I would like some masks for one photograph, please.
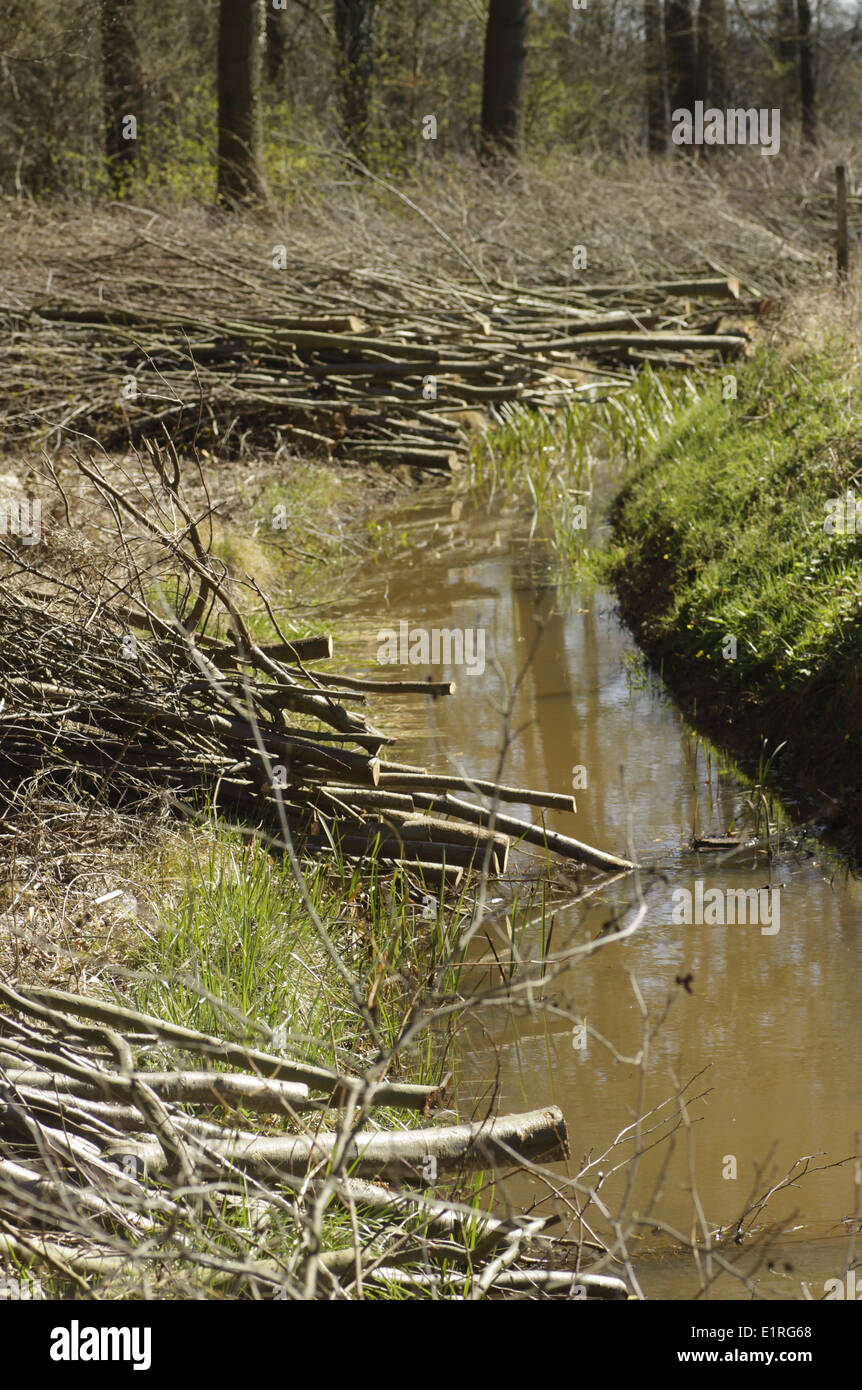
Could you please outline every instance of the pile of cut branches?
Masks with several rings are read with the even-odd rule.
[[[568,796],[437,774],[381,756],[390,740],[362,712],[370,694],[410,692],[426,697],[451,694],[452,683],[374,681],[312,671],[307,663],[332,654],[329,635],[290,641],[283,634],[264,594],[254,587],[282,641],[260,646],[247,626],[226,568],[211,553],[205,514],[194,516],[185,497],[178,455],[171,444],[164,454],[153,444],[143,480],[112,481],[93,460],[76,462],[116,520],[116,567],[106,566],[97,584],[71,576],[58,580],[41,568],[40,547],[0,538],[0,559],[7,557],[0,594],[0,801],[11,807],[34,778],[118,807],[159,799],[181,815],[206,807],[229,811],[265,829],[286,852],[338,852],[348,859],[374,858],[402,864],[409,885],[457,885],[466,868],[504,873],[513,839],[604,870],[630,869],[629,861],[498,810],[503,801],[574,812],[574,800]],[[154,600],[147,553],[153,550],[169,562],[176,578],[176,607]],[[483,798],[477,803],[456,794],[466,792]]]
[[[109,1296],[152,1290],[185,1295],[204,1288],[255,1297],[329,1297],[399,1285],[409,1295],[479,1296],[572,1294],[579,1285],[586,1297],[625,1298],[625,1284],[605,1274],[558,1267],[562,1250],[543,1232],[543,1220],[502,1220],[420,1191],[432,1167],[435,1181],[469,1172],[559,1162],[569,1155],[565,1121],[556,1107],[472,1123],[380,1130],[373,1107],[426,1112],[443,1098],[440,1088],[388,1082],[381,1063],[360,1079],[184,1028],[103,1000],[0,981],[0,1253],[71,1292]],[[323,1218],[333,1204],[351,1213],[354,1241],[322,1254],[319,1239]]]
[[[727,357],[745,352],[758,299],[744,296],[734,276],[712,276],[613,286],[564,280],[527,287],[477,273],[473,281],[418,275],[411,267],[329,267],[293,260],[283,267],[270,249],[225,244],[218,252],[144,229],[90,258],[91,273],[57,255],[46,284],[38,267],[18,266],[0,295],[0,320],[7,342],[0,420],[8,441],[57,449],[86,434],[112,449],[170,432],[175,442],[229,455],[250,443],[359,461],[447,472],[461,468],[476,413],[513,400],[535,408],[551,408],[596,384],[622,378],[645,361],[689,366],[705,353]]]

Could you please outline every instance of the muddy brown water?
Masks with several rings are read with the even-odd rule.
[[[595,1161],[582,1178],[614,1209],[622,1200],[626,1173],[609,1171],[632,1151],[624,1145],[601,1157],[637,1113],[641,1071],[632,1063],[644,1036],[635,987],[655,1016],[668,1012],[651,1045],[644,1092],[647,1111],[675,1093],[675,1078],[692,1079],[691,1131],[680,1133],[668,1163],[665,1145],[641,1159],[630,1204],[646,1222],[634,1244],[637,1277],[646,1296],[675,1299],[693,1296],[698,1284],[690,1256],[678,1253],[658,1222],[687,1234],[694,1228],[693,1188],[710,1231],[736,1223],[755,1193],[780,1180],[806,1155],[814,1168],[862,1152],[862,886],[821,845],[803,838],[790,821],[773,862],[761,850],[694,852],[691,836],[750,828],[749,792],[714,750],[706,750],[656,680],[647,677],[607,590],[584,586],[562,593],[523,516],[440,496],[390,518],[400,545],[394,558],[365,564],[338,607],[352,635],[338,650],[357,669],[376,676],[454,677],[458,690],[452,699],[390,698],[371,709],[381,726],[399,735],[396,757],[440,770],[495,776],[501,749],[500,705],[541,633],[515,702],[515,726],[523,726],[507,757],[504,781],[571,793],[574,768],[585,768],[587,786],[576,790],[577,815],[548,814],[548,825],[602,848],[633,855],[657,873],[644,879],[647,909],[640,931],[568,970],[552,985],[552,1011],[509,1006],[486,1009],[460,1034],[458,1109],[471,1114],[497,1084],[501,1112],[558,1103],[566,1117],[575,1163],[590,1152]],[[824,1297],[826,1279],[843,1278],[858,1199],[853,1162],[810,1175],[772,1198],[760,1223],[760,1247],[730,1247],[729,1259],[743,1258],[759,1295],[781,1299]],[[414,630],[485,629],[485,669],[377,665],[382,632],[405,622]],[[586,902],[568,906],[564,880],[555,896],[554,952],[594,938],[619,914],[631,921],[632,879],[624,876]],[[701,925],[676,923],[674,889],[688,889],[694,902],[698,880],[709,889],[779,889],[759,904],[773,909],[769,922]],[[499,947],[509,900],[492,886],[489,931]],[[712,1297],[750,1297],[727,1276],[716,1284]],[[510,1194],[523,1203],[546,1195],[521,1178]],[[519,942],[522,956],[535,958],[541,946],[537,927]],[[583,1019],[589,1029],[586,1048],[574,1047],[573,1024]],[[506,806],[508,813],[527,818],[527,806]],[[535,860],[517,860],[526,880]]]

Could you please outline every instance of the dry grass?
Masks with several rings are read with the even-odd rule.
[[[468,160],[425,165],[413,182],[396,189],[384,181],[345,172],[335,156],[319,161],[314,181],[305,178],[275,220],[241,220],[202,206],[60,206],[6,198],[0,205],[3,274],[7,300],[17,285],[41,280],[47,300],[61,290],[98,290],[100,271],[120,252],[134,251],[124,259],[129,293],[170,284],[172,304],[184,306],[184,280],[197,280],[201,266],[223,267],[238,259],[260,265],[259,278],[236,282],[234,308],[265,296],[273,244],[283,243],[288,249],[288,278],[302,267],[337,280],[341,269],[372,271],[398,265],[422,276],[469,277],[471,264],[481,275],[545,280],[572,277],[571,248],[575,243],[587,247],[589,271],[580,280],[637,280],[689,273],[709,267],[755,281],[766,292],[826,274],[831,258],[831,205],[835,157],[852,164],[852,150],[824,148],[816,156],[787,154],[771,160],[751,151],[723,151],[721,161],[653,160],[640,156],[616,163],[557,155],[544,165],[520,164],[495,174]],[[167,229],[182,235],[194,273],[161,252],[157,244]]]

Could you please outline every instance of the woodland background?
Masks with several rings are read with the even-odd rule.
[[[583,0],[583,8],[553,0],[310,0],[190,0],[180,5],[162,0],[10,0],[0,15],[0,191],[94,197],[155,190],[186,200],[288,195],[320,169],[324,151],[341,150],[387,178],[411,177],[443,158],[521,152],[540,162],[556,150],[601,161],[646,150],[686,155],[669,145],[670,113],[697,100],[723,106],[781,108],[783,148],[853,131],[862,94],[862,27],[859,3],[711,0]],[[121,120],[131,112],[137,123],[136,140],[123,139]]]

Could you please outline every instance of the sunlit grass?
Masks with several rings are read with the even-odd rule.
[[[759,690],[796,688],[849,641],[862,594],[859,570],[862,536],[830,536],[824,531],[825,503],[853,486],[860,464],[858,438],[862,417],[835,388],[836,360],[828,355],[812,356],[791,370],[776,360],[759,358],[740,371],[738,399],[724,401],[718,379],[695,409],[685,413],[644,460],[623,489],[616,513],[617,544],[610,571],[625,594],[637,583],[650,588],[650,633],[654,642],[667,644],[666,655],[706,666],[753,697]]]
[[[547,539],[559,561],[562,577],[599,577],[602,567],[593,538],[600,511],[594,495],[598,467],[618,475],[656,445],[666,428],[698,399],[702,381],[689,375],[658,373],[648,365],[635,377],[573,393],[559,410],[547,414],[510,402],[499,408],[494,426],[474,446],[471,462],[471,483],[481,497],[501,493],[533,512],[536,529]]]
[[[265,1048],[277,1047],[332,1066],[369,1061],[376,1048],[351,988],[333,966],[286,856],[276,854],[229,824],[220,824],[204,849],[191,848],[175,892],[162,897],[157,930],[141,939],[135,954],[130,997],[135,1007],[183,1026]],[[463,960],[456,944],[468,902],[464,895],[444,905],[434,893],[418,899],[408,891],[400,871],[387,870],[371,857],[360,866],[337,853],[304,865],[306,891],[317,919],[347,966],[361,1000],[371,1000],[379,1045],[393,1056],[394,1069],[416,1080],[439,1081],[439,1061],[445,1035],[425,1030],[402,1052],[397,1049],[406,1018],[429,997],[456,988]]]

